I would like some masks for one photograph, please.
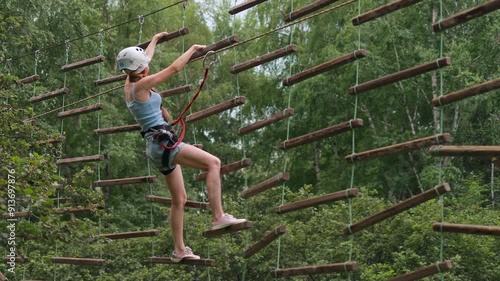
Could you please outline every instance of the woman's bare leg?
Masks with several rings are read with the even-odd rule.
[[[168,175],[164,176],[165,182],[169,189],[172,200],[170,211],[170,224],[172,232],[174,243],[174,251],[177,253],[182,253],[185,251],[185,247],[183,237],[183,230],[184,208],[187,199],[187,195],[185,190],[181,167],[179,165]]]

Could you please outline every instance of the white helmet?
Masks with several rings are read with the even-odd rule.
[[[124,71],[127,74],[131,72],[137,74],[143,71],[148,65],[151,59],[144,51],[141,47],[129,47],[124,49],[118,54],[117,58],[117,62],[119,66],[120,70]]]

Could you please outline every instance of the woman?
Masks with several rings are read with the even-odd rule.
[[[156,168],[157,167],[164,176],[164,180],[169,189],[172,200],[170,212],[170,222],[174,243],[174,250],[171,257],[172,261],[179,262],[184,259],[200,259],[190,248],[185,246],[183,239],[183,226],[184,208],[187,198],[182,175],[181,166],[207,171],[206,186],[213,219],[212,229],[218,229],[245,222],[245,219],[237,219],[223,211],[221,200],[220,159],[202,150],[188,144],[181,142],[173,149],[165,149],[160,146],[158,135],[170,136],[165,140],[161,141],[164,146],[172,147],[177,138],[171,134],[168,122],[168,113],[161,105],[162,100],[160,95],[151,89],[165,81],[184,68],[193,54],[203,49],[205,45],[193,45],[183,54],[174,61],[171,65],[157,73],[149,75],[149,63],[154,54],[156,44],[160,38],[168,34],[167,32],[155,34],[145,51],[138,47],[130,47],[123,50],[117,55],[117,62],[121,70],[128,75],[125,83],[124,94],[127,106],[134,117],[141,127],[143,136],[147,139],[147,156]]]

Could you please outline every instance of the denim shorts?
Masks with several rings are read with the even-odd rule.
[[[159,143],[158,139],[153,138],[154,132],[149,132],[145,134],[145,136],[147,142],[146,149],[146,153],[149,160],[162,174],[167,175],[173,171],[177,165],[173,163],[176,156],[185,144],[184,142],[181,142],[175,149],[171,150],[164,149]],[[167,146],[172,146],[173,144],[166,140],[162,141],[162,143]],[[164,158],[164,157],[168,157],[165,160],[164,162]],[[164,153],[168,153],[168,155],[164,155]]]

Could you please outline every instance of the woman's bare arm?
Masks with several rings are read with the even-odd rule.
[[[168,34],[168,32],[160,32],[162,33],[155,34],[152,38],[149,45],[148,46],[145,51],[145,52],[149,57],[151,60],[153,57],[155,52],[155,48],[159,39],[160,39]]]

